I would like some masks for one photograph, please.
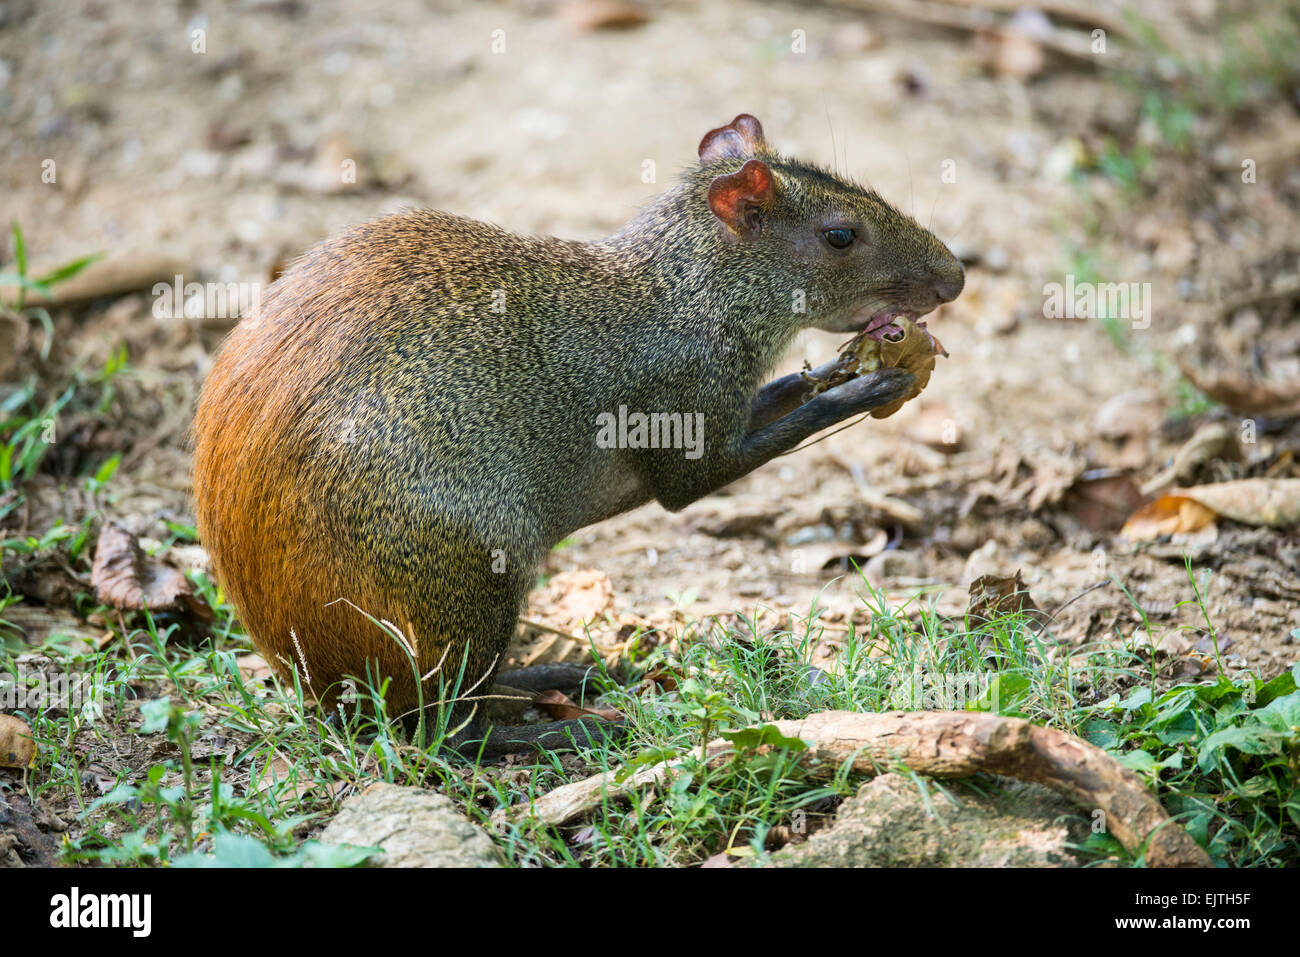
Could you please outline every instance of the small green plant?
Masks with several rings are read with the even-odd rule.
[[[1173,381],[1172,388],[1174,404],[1170,412],[1171,419],[1178,420],[1192,418],[1202,415],[1218,407],[1218,403],[1194,386],[1185,378],[1180,375]]]
[[[1124,78],[1131,88],[1144,90],[1143,115],[1155,123],[1164,141],[1184,155],[1192,149],[1197,116],[1220,114],[1235,118],[1280,101],[1288,103],[1300,78],[1300,21],[1294,3],[1249,5],[1225,5],[1205,43],[1186,47],[1169,43],[1160,28],[1131,9],[1127,16],[1137,44],[1145,55],[1137,59],[1148,72]],[[1163,70],[1150,70],[1150,64],[1165,64]]]
[[[211,851],[207,853],[190,853],[178,856],[171,861],[172,867],[191,868],[280,868],[309,867],[348,868],[360,866],[374,854],[383,851],[378,847],[359,847],[348,845],[329,845],[314,841],[307,841],[290,853],[276,857],[264,844],[252,837],[224,832],[213,837]]]
[[[1116,183],[1131,196],[1135,196],[1141,192],[1144,177],[1151,163],[1151,155],[1149,150],[1143,147],[1124,149],[1117,144],[1114,139],[1107,139],[1102,150],[1095,158],[1098,171]]]
[[[683,612],[690,608],[697,600],[699,594],[698,589],[691,587],[685,589],[681,592],[670,592],[665,596],[673,605],[675,610]]]
[[[701,760],[707,760],[706,747],[714,727],[721,723],[736,720],[743,720],[742,712],[729,702],[729,697],[719,688],[710,688],[694,678],[687,678],[678,684],[680,699],[675,708],[699,730]]]
[[[97,409],[102,410],[112,398],[113,378],[126,362],[123,348],[116,351],[103,370],[93,376],[75,375],[72,382],[51,391],[40,388],[34,375],[7,394],[0,396],[0,493],[13,490],[33,477],[57,437],[57,425],[60,415],[79,399],[78,394],[85,383],[100,387]],[[0,286],[12,286],[16,289],[12,303],[0,303],[0,309],[15,316],[21,321],[39,321],[45,333],[39,352],[42,361],[48,360],[54,337],[54,324],[48,310],[40,306],[27,306],[27,297],[32,293],[48,295],[54,287],[71,279],[99,258],[99,254],[82,257],[36,278],[29,274],[27,249],[21,228],[15,221],[11,228],[14,263],[13,272],[0,274]],[[19,506],[21,496],[7,496],[0,505],[0,518]]]
[[[1106,720],[1087,722],[1085,737],[1116,754],[1125,764],[1168,792],[1166,805],[1214,858],[1239,863],[1255,859],[1294,866],[1300,862],[1300,844],[1283,832],[1300,828],[1300,692],[1295,691],[1300,665],[1267,683],[1251,677],[1235,680],[1222,677],[1207,685],[1181,683],[1155,694],[1148,686],[1138,687],[1121,700],[1117,696],[1087,710],[1094,715],[1106,715]]]
[[[195,736],[199,728],[198,713],[185,712],[168,698],[164,697],[145,702],[140,709],[144,720],[139,731],[144,734],[165,733],[167,738],[179,750],[183,772],[183,781],[179,787],[167,789],[159,786],[165,768],[162,764],[150,769],[149,785],[142,797],[153,800],[157,803],[159,825],[161,829],[165,809],[169,813],[183,836],[185,851],[192,851],[194,846],[195,780],[192,753]]]
[[[16,286],[15,300],[6,307],[13,311],[39,320],[45,329],[46,337],[42,350],[42,359],[48,359],[53,336],[53,322],[47,310],[41,307],[25,308],[28,295],[34,292],[46,296],[50,294],[53,287],[72,278],[98,259],[102,258],[102,254],[93,254],[75,259],[39,277],[29,275],[26,245],[20,225],[16,221],[11,223],[11,232],[14,260],[14,273],[0,273],[0,286]]]

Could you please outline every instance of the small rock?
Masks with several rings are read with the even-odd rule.
[[[995,36],[991,58],[993,71],[1000,77],[1007,77],[1022,83],[1026,82],[1042,71],[1047,63],[1041,46],[1034,38],[1018,31],[999,31]]]
[[[500,851],[483,830],[461,815],[446,796],[430,791],[378,782],[346,801],[339,813],[328,825],[319,838],[324,844],[383,847],[383,853],[372,858],[369,865],[383,867],[502,867],[505,863]]]
[[[908,578],[919,578],[923,572],[919,556],[912,552],[895,549],[874,556],[868,560],[864,572],[868,580],[875,585],[887,579]]]
[[[966,590],[972,582],[984,576],[1003,572],[1003,557],[999,543],[994,539],[990,539],[977,549],[970,553],[964,567],[960,582],[962,588]]]
[[[835,32],[831,42],[832,48],[838,55],[847,56],[865,52],[881,45],[881,37],[862,22],[849,22],[840,26]]]
[[[1164,404],[1159,394],[1151,390],[1142,389],[1122,392],[1105,401],[1094,414],[1094,430],[1105,439],[1120,439],[1132,435],[1147,436],[1157,429],[1164,417]]]
[[[998,788],[982,793],[953,783],[945,791],[930,789],[928,807],[916,784],[901,775],[889,773],[869,781],[841,806],[834,824],[812,835],[806,842],[777,852],[766,866],[781,868],[832,867],[1044,867],[1079,866],[1080,860],[1070,848],[1087,840],[1088,828],[1082,812],[1064,798],[1040,786],[997,777]]]

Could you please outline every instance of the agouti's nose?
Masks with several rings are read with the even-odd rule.
[[[964,271],[960,270],[953,276],[935,279],[932,288],[940,303],[946,303],[955,300],[961,292],[964,286]]]

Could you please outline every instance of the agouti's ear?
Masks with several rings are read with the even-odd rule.
[[[771,199],[775,191],[774,177],[769,167],[760,160],[751,159],[738,171],[716,177],[709,186],[708,201],[713,214],[736,234],[747,237],[752,236],[757,226],[757,210]]]
[[[711,130],[702,139],[698,148],[700,160],[705,165],[726,158],[738,158],[751,157],[766,146],[761,124],[754,116],[747,114],[740,114],[728,125]]]

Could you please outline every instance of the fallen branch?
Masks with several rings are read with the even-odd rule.
[[[1277,279],[1266,288],[1247,291],[1223,299],[1218,305],[1220,318],[1228,318],[1236,311],[1247,306],[1253,306],[1266,301],[1290,298],[1300,294],[1300,274],[1284,276]],[[1300,144],[1297,144],[1297,154],[1300,154]]]
[[[1131,25],[1118,7],[1109,8],[1105,5],[1078,0],[1036,0],[1031,4],[1026,4],[1021,0],[947,0],[951,5],[992,11],[1004,14],[1013,14],[1028,6],[1052,17],[1070,21],[1090,30],[1099,27],[1117,35],[1127,35],[1133,33]]]
[[[171,284],[177,276],[186,272],[186,262],[168,250],[156,249],[117,254],[91,264],[74,277],[53,287],[48,295],[33,291],[27,294],[25,304],[29,306],[59,306],[150,289],[157,283]],[[17,286],[0,286],[0,299],[12,301],[16,295]],[[33,271],[33,275],[40,275],[39,271]]]
[[[1005,23],[995,15],[993,6],[973,9],[968,6],[956,6],[931,0],[839,0],[840,5],[863,11],[883,13],[922,24],[978,34],[986,31],[1005,27]],[[1090,34],[1077,30],[1051,26],[1044,31],[1032,33],[1032,39],[1044,48],[1081,63],[1107,67],[1121,67],[1129,65],[1130,56],[1113,49],[1105,55],[1098,55],[1093,52]]]
[[[963,778],[981,771],[1039,783],[1073,800],[1085,810],[1103,810],[1108,831],[1132,854],[1145,853],[1146,864],[1154,867],[1211,866],[1207,855],[1167,814],[1139,776],[1096,747],[1071,734],[1030,724],[1027,720],[968,711],[860,713],[827,710],[802,719],[773,722],[783,735],[804,740],[810,747],[800,754],[800,763],[813,774],[831,776],[848,761],[853,772],[872,777],[882,769],[900,766],[935,778]],[[562,825],[611,800],[620,801],[641,790],[667,781],[675,769],[674,762],[663,762],[638,771],[620,784],[608,773],[564,785],[538,798],[529,806],[498,810],[494,820],[529,817],[543,824]],[[705,752],[709,764],[722,763],[734,750],[729,741],[710,741]]]

